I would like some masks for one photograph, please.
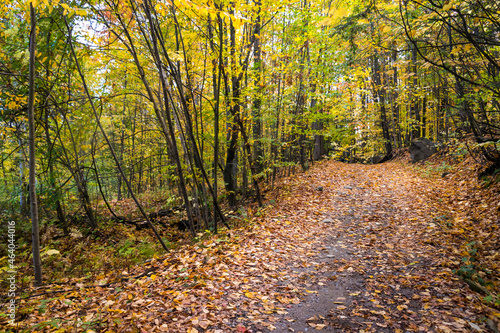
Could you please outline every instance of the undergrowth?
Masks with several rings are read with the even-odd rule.
[[[447,147],[426,160],[413,164],[409,163],[409,153],[399,159],[399,163],[421,177],[435,184],[435,192],[427,199],[433,202],[438,216],[434,218],[432,222],[440,227],[439,232],[446,241],[440,245],[448,249],[451,258],[457,255],[456,260],[452,260],[455,274],[468,284],[471,289],[479,293],[484,304],[500,310],[500,286],[498,282],[500,278],[497,267],[496,259],[498,252],[498,236],[500,227],[498,218],[500,209],[498,198],[500,194],[500,169],[492,170],[491,163],[487,161],[478,149],[470,149],[471,145],[463,143],[445,146]]]
[[[44,284],[60,283],[73,278],[79,278],[88,279],[93,278],[106,279],[108,275],[116,271],[128,270],[133,266],[152,258],[156,254],[164,251],[155,237],[148,231],[139,232],[129,226],[107,222],[92,232],[85,234],[75,229],[67,237],[61,236],[50,237],[59,232],[53,227],[46,228],[44,238],[43,246],[41,250],[42,265]],[[16,250],[16,267],[18,271],[18,276],[22,277],[19,281],[21,289],[33,283],[32,262],[32,250],[30,244],[25,243]],[[8,270],[7,257],[1,257],[0,262],[0,272]],[[164,238],[165,244],[172,249],[179,245]]]

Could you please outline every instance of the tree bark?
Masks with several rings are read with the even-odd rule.
[[[261,52],[262,54],[260,37],[261,33],[261,0],[256,0],[255,5],[257,8],[257,16],[254,25],[254,31],[253,31],[255,40],[254,43],[254,72],[255,78],[254,82],[255,88],[255,92],[252,109],[252,119],[253,149],[253,159],[255,166],[256,173],[261,173],[263,169],[263,149],[261,141],[262,135],[262,128],[261,107],[262,101],[261,97],[262,91],[262,67],[263,69],[262,60]]]
[[[32,228],[32,242],[35,285],[40,286],[42,283],[42,273],[39,238],[39,231],[38,210],[36,192],[36,172],[35,149],[35,135],[34,112],[35,84],[35,68],[36,32],[36,14],[32,3],[30,3],[30,7],[31,29],[30,38],[29,81],[28,112],[29,140],[29,184],[30,204]]]
[[[383,160],[384,161],[391,158],[392,154],[392,147],[388,124],[387,120],[385,102],[385,87],[382,83],[381,78],[381,72],[379,60],[379,56],[376,51],[373,57],[373,77],[375,86],[374,88],[375,96],[377,97],[380,113],[380,123],[382,130],[384,142],[384,146],[386,151],[386,155]]]

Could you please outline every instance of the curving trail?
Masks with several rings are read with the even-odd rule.
[[[479,295],[470,291],[467,285],[457,278],[450,267],[457,263],[451,261],[446,249],[440,246],[438,221],[443,214],[434,203],[440,199],[437,189],[441,180],[430,181],[417,177],[397,163],[368,166],[327,162],[308,173],[308,183],[298,183],[290,188],[291,193],[302,194],[296,197],[292,195],[284,201],[280,211],[287,213],[287,219],[296,221],[309,220],[309,225],[315,235],[324,234],[312,247],[317,255],[311,258],[311,267],[292,270],[292,274],[296,274],[307,279],[306,287],[314,292],[304,298],[304,303],[292,306],[289,311],[276,325],[276,332],[301,332],[319,330],[329,332],[471,332],[489,331],[480,322],[482,309]]]
[[[167,254],[135,269],[124,278],[119,271],[114,278],[84,282],[74,281],[75,288],[66,292],[29,298],[21,302],[20,306],[32,310],[20,324],[20,328],[49,332],[56,331],[55,326],[71,331],[120,332],[208,332],[212,333],[241,332],[488,332],[485,309],[481,301],[482,296],[473,291],[451,271],[460,266],[460,253],[455,253],[447,242],[464,239],[463,230],[450,227],[451,222],[444,217],[445,179],[428,180],[418,177],[404,165],[394,162],[371,166],[326,161],[316,164],[309,172],[281,180],[277,191],[265,193],[268,200],[275,199],[275,204],[259,210],[250,209],[239,217],[242,227],[203,240]]]

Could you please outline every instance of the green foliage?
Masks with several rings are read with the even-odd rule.
[[[495,169],[497,170],[494,170],[492,175],[485,175],[481,176],[480,181],[481,181],[481,185],[483,188],[487,188],[494,184],[496,184],[500,182],[500,169]]]
[[[474,264],[468,264],[462,266],[458,269],[454,271],[454,273],[460,276],[471,279],[475,276],[476,276],[477,272],[475,267]],[[462,258],[462,263],[468,262],[471,259],[469,258],[466,257]]]
[[[141,262],[145,260],[153,257],[155,253],[159,252],[158,246],[153,244],[149,242],[142,241],[134,238],[135,239],[126,239],[117,247],[116,252],[118,256],[124,259],[129,260],[135,263]]]
[[[477,261],[478,251],[475,240],[466,244],[466,250],[468,254],[461,259],[462,265],[457,269],[452,272],[465,279],[468,279],[472,281],[477,281],[479,285],[484,287],[492,284],[492,282],[486,280],[485,277],[487,275],[491,275],[491,272],[483,268]],[[491,298],[491,302],[493,303],[493,298]],[[495,301],[498,302],[498,300]]]
[[[459,144],[454,150],[452,153],[452,154],[458,162],[459,161],[463,160],[463,159],[468,153],[469,152],[465,144]]]
[[[492,295],[489,295],[483,298],[483,302],[488,303],[496,307],[499,307],[500,305],[500,297],[498,296],[496,297]]]
[[[19,210],[20,198],[20,190],[18,186],[12,186],[14,187],[6,186],[0,186],[0,209],[5,212],[11,212]]]
[[[423,167],[424,172],[425,176],[430,177],[441,177],[443,173],[449,172],[452,170],[452,166],[447,163],[448,162],[442,161],[441,163],[437,164],[426,161]]]
[[[61,323],[63,320],[60,318],[55,318],[50,320],[41,322],[33,327],[34,330],[51,328],[53,329],[57,329],[59,328]]]

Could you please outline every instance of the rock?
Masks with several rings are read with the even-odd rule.
[[[452,174],[449,172],[445,172],[440,176],[443,178],[447,177],[445,176]]]
[[[411,159],[412,163],[418,162],[426,159],[432,155],[437,152],[437,148],[436,144],[429,140],[425,138],[419,138],[421,139],[414,140],[410,146],[409,149],[411,155]]]
[[[326,218],[321,221],[323,223],[334,223],[334,220],[330,218]]]
[[[318,191],[323,191],[323,187],[321,186],[319,186],[315,189]]]
[[[349,189],[352,190],[353,188],[354,187],[347,185],[349,186],[344,186],[345,189]]]

